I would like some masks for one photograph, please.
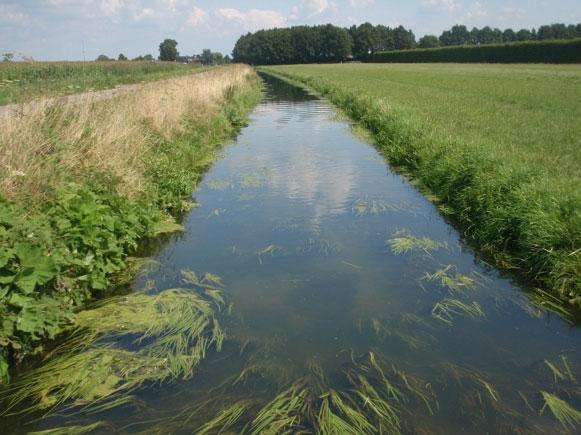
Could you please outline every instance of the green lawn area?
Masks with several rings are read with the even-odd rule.
[[[549,288],[570,301],[581,304],[581,148],[581,65],[394,64],[345,64],[341,65],[298,65],[266,68],[305,83],[323,94],[374,133],[379,145],[394,164],[407,170],[439,197],[446,208],[464,227],[467,234],[483,249],[494,255],[498,265],[519,270],[536,284]]]

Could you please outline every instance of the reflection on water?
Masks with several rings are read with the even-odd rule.
[[[299,89],[267,77],[268,94],[253,116],[250,124],[213,167],[195,195],[200,205],[185,220],[186,233],[163,248],[157,256],[160,266],[135,282],[136,289],[153,279],[158,289],[181,287],[180,270],[187,269],[219,275],[226,287],[222,294],[230,308],[219,314],[228,334],[222,352],[210,352],[191,380],[149,386],[138,392],[139,405],[96,415],[78,415],[70,419],[55,418],[38,424],[39,428],[79,422],[107,421],[106,432],[193,433],[216,417],[228,431],[267,431],[268,410],[286,418],[289,432],[321,430],[332,412],[357,429],[354,433],[570,433],[579,417],[570,407],[569,424],[562,425],[554,416],[563,402],[553,401],[556,396],[578,410],[581,406],[581,379],[580,330],[530,304],[525,294],[476,257],[433,206],[405,181],[390,171],[372,147],[351,134],[348,123],[337,121],[329,105]],[[373,426],[356,425],[345,407],[365,415]]]

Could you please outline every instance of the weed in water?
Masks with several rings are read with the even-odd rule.
[[[439,242],[427,237],[419,237],[412,235],[405,231],[397,231],[386,242],[390,247],[392,251],[395,255],[398,255],[418,250],[423,251],[428,254],[433,251],[441,249],[447,249],[447,242]]]
[[[108,300],[100,303],[92,309],[79,312],[71,332],[71,337],[53,352],[41,367],[26,372],[7,391],[8,407],[5,412],[22,403],[31,402],[31,406],[22,412],[40,410],[49,411],[60,406],[77,407],[93,411],[109,409],[131,401],[131,393],[145,382],[160,382],[168,379],[192,377],[195,368],[206,355],[210,348],[220,349],[224,339],[224,334],[215,316],[212,304],[222,300],[216,295],[198,294],[195,290],[171,289],[156,295],[137,293]],[[129,350],[119,347],[123,337],[131,338],[138,350]]]
[[[232,187],[232,185],[231,181],[227,180],[212,180],[205,183],[208,188],[212,190],[220,190],[220,191],[228,189]]]
[[[284,254],[285,253],[284,249],[276,245],[272,244],[271,244],[262,249],[258,250],[256,253],[259,263],[261,264],[263,263],[262,258],[267,255],[273,257]]]
[[[581,422],[581,411],[576,410],[563,400],[554,395],[544,391],[540,391],[545,403],[541,411],[542,414],[548,406],[552,413],[563,426],[566,430],[574,430]]]
[[[422,279],[428,282],[437,282],[451,294],[463,294],[466,289],[474,289],[476,286],[476,281],[472,278],[455,271],[456,267],[452,265],[449,265],[441,268],[432,274],[426,273]]]
[[[485,317],[485,314],[477,302],[472,302],[472,304],[468,304],[456,299],[444,299],[435,305],[432,310],[432,316],[437,319],[449,325],[453,325],[454,316],[459,315],[464,315],[470,317],[470,318]]]

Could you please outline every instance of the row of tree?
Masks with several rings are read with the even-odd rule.
[[[470,31],[465,25],[457,25],[445,31],[438,37],[434,35],[427,35],[419,39],[419,48],[431,48],[443,46],[470,45],[482,45],[521,41],[542,41],[558,39],[570,39],[581,38],[581,23],[576,25],[566,25],[561,23],[541,26],[539,29],[521,29],[517,31],[510,29],[501,30],[487,26],[481,29],[475,27]]]
[[[353,43],[349,30],[328,24],[316,26],[299,26],[288,28],[280,28],[268,30],[261,30],[255,33],[249,33],[240,37],[233,50],[234,61],[252,64],[278,64],[299,63],[336,62],[347,58],[351,53]]]
[[[519,41],[563,39],[581,38],[581,24],[576,25],[554,24],[541,27],[537,30],[522,29],[518,31],[507,29],[503,31],[489,27],[468,29],[462,25],[457,25],[443,32],[441,36],[427,35],[417,41],[413,32],[401,26],[395,28],[365,23],[347,29],[331,25],[301,26],[263,30],[241,36],[234,47],[233,54],[234,61],[255,64],[276,64],[336,62],[351,59],[368,60],[377,52],[403,50],[414,48],[430,48],[442,46],[469,45],[480,45]]]
[[[190,56],[180,56],[177,48],[178,42],[172,39],[166,39],[159,45],[159,60],[164,61],[190,63],[200,63],[206,65],[219,65],[232,62],[229,55],[224,56],[221,52],[214,52],[208,49],[204,49],[201,54],[197,54]],[[151,61],[155,60],[151,53],[131,59],[134,61]],[[97,57],[96,61],[112,61],[116,58],[110,58],[107,56],[102,54]],[[119,54],[116,60],[125,61],[130,60],[123,54]]]

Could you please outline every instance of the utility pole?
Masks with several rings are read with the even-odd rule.
[[[85,54],[85,50],[84,39],[82,39],[82,50],[83,62],[86,62]]]

